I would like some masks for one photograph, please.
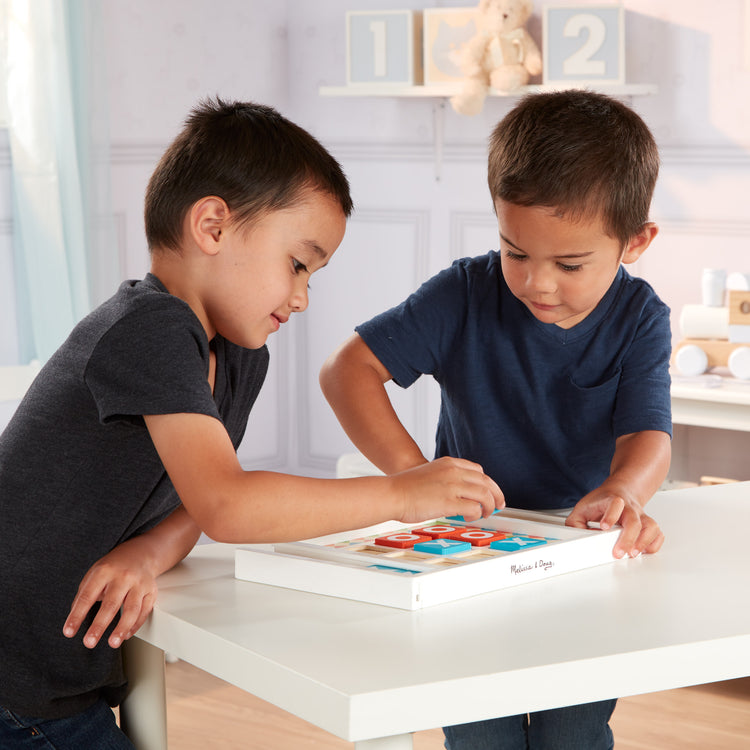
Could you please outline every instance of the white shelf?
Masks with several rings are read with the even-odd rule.
[[[320,96],[337,97],[384,97],[407,98],[449,98],[460,91],[461,84],[443,84],[412,86],[398,86],[376,83],[378,84],[343,86],[320,86],[319,91]],[[655,95],[659,88],[654,84],[633,84],[611,85],[602,84],[597,86],[591,85],[581,85],[581,88],[590,88],[614,96],[636,96]],[[510,93],[502,93],[491,89],[489,96],[496,97],[511,97],[525,94],[560,90],[564,88],[576,88],[572,85],[565,87],[557,85],[528,85]]]
[[[444,114],[448,99],[460,91],[462,83],[409,86],[405,86],[379,83],[344,86],[320,86],[318,95],[330,97],[363,97],[420,98],[433,100],[433,134],[435,154],[435,181],[441,180],[443,146]],[[659,89],[655,84],[614,84],[606,85],[580,84],[578,88],[589,88],[614,97],[655,95]],[[530,93],[549,92],[575,88],[577,86],[545,85],[528,85],[510,93],[503,93],[490,88],[488,97],[517,97]]]

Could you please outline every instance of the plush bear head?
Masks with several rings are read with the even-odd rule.
[[[489,33],[504,34],[525,26],[532,13],[533,5],[531,0],[480,0],[478,8],[481,28]]]

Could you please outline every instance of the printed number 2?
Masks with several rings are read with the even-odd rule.
[[[385,21],[371,21],[369,27],[373,35],[373,54],[374,76],[383,78],[386,74],[386,25]]]
[[[588,31],[588,35],[581,47],[564,61],[563,66],[564,73],[571,76],[582,75],[588,75],[601,76],[605,74],[605,62],[590,59],[596,54],[603,44],[606,38],[606,25],[600,17],[585,13],[572,16],[564,25],[563,34],[567,37],[579,37],[583,31]]]

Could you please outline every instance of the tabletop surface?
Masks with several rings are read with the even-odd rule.
[[[233,573],[234,546],[210,544],[197,547],[185,561],[161,578],[158,605],[138,636],[351,742],[479,719],[750,675],[750,483],[658,493],[648,506],[649,513],[658,520],[668,539],[660,552],[413,612],[234,580]]]

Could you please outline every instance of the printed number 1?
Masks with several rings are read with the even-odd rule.
[[[369,26],[373,36],[373,50],[374,76],[383,78],[386,74],[386,25],[385,21],[371,21]]]
[[[600,17],[585,13],[572,16],[566,23],[563,29],[564,37],[579,37],[582,31],[588,31],[588,36],[580,48],[563,62],[564,73],[571,76],[584,75],[603,76],[606,72],[606,66],[604,61],[591,60],[601,47],[606,39],[606,25]]]

